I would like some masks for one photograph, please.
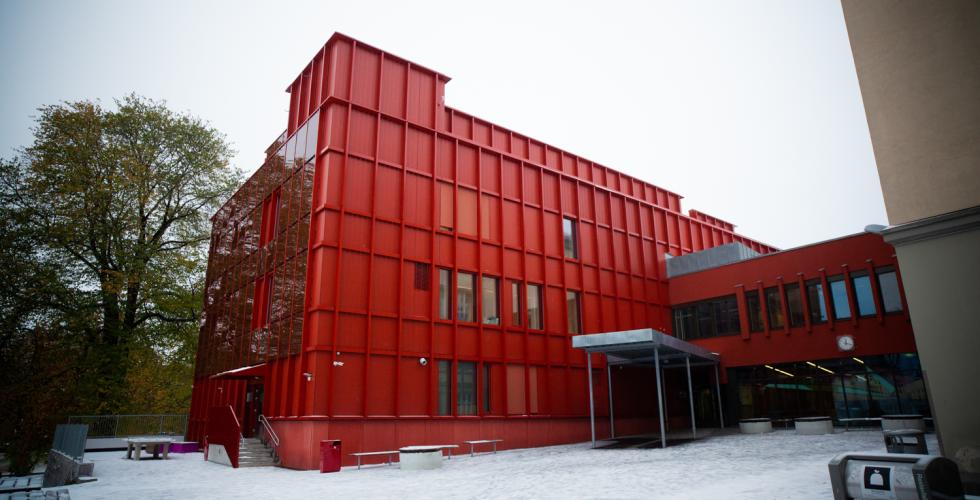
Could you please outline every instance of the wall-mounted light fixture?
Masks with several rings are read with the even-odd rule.
[[[308,381],[308,382],[312,380],[313,376],[314,375],[310,372],[305,372],[301,375],[306,379],[304,380]]]
[[[421,366],[425,366],[428,364],[428,360],[424,357],[420,357],[419,359],[419,363]]]

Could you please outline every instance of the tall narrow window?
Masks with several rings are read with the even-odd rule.
[[[270,243],[274,238],[277,232],[277,225],[279,210],[281,192],[281,188],[276,188],[263,202],[261,216],[259,246],[264,247]]]
[[[694,320],[695,312],[695,308],[690,306],[679,307],[674,309],[674,336],[682,340],[688,340],[696,338],[696,324]]]
[[[890,266],[877,269],[876,271],[882,302],[884,312],[887,313],[902,311],[903,309],[898,283],[897,275],[894,269]]]
[[[579,293],[575,291],[566,291],[566,298],[568,325],[568,330],[569,334],[578,334],[582,333],[581,324],[581,314]]]
[[[475,321],[475,297],[474,292],[475,278],[474,274],[461,272],[457,274],[457,320],[471,323]]]
[[[482,281],[482,322],[485,324],[496,325],[500,325],[499,290],[499,278],[483,276]]]
[[[745,291],[745,298],[749,322],[750,332],[759,332],[763,331],[763,325],[760,299],[758,290]]]
[[[779,287],[770,287],[765,289],[766,305],[770,328],[775,329],[784,327],[784,320],[779,291]]]
[[[439,319],[452,320],[451,294],[452,286],[452,274],[451,270],[445,269],[439,269]]]
[[[451,415],[451,408],[450,404],[451,398],[451,361],[447,360],[438,360],[438,415]]]
[[[716,325],[716,335],[731,335],[740,333],[740,321],[736,295],[728,296],[712,300]]]
[[[527,315],[528,327],[534,329],[543,329],[543,316],[541,290],[541,285],[527,284]]]
[[[835,319],[849,319],[851,315],[848,297],[847,294],[846,283],[841,275],[828,278],[828,283],[830,288],[832,299],[832,303]]]
[[[439,192],[439,229],[447,231],[452,231],[454,227],[453,221],[455,212],[453,186],[450,184],[438,182]]]
[[[476,363],[472,362],[458,362],[457,367],[457,415],[477,415],[476,381]]]
[[[491,369],[490,364],[484,363],[482,373],[483,408],[484,413],[489,414],[491,413],[491,382],[490,378],[491,374]]]
[[[876,314],[876,307],[872,288],[870,278],[866,273],[852,274],[852,282],[855,294],[855,299],[857,303],[859,316],[870,316]]]
[[[251,325],[252,329],[267,328],[270,323],[272,314],[273,290],[273,275],[271,272],[255,280],[254,295],[252,307]]]
[[[511,320],[510,324],[513,326],[519,326],[522,324],[521,289],[521,283],[517,281],[511,281]]]
[[[822,284],[820,280],[810,280],[806,282],[806,291],[810,314],[811,323],[816,324],[826,322],[828,318],[824,293]]]
[[[563,218],[563,234],[564,254],[566,258],[578,259],[578,239],[576,222],[573,219]]]
[[[802,299],[800,287],[797,283],[784,285],[786,297],[790,326],[795,327],[803,326],[805,322]]]

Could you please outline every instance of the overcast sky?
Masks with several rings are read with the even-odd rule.
[[[234,162],[249,174],[260,165],[264,148],[285,128],[288,99],[284,89],[335,30],[450,76],[446,91],[447,104],[683,195],[683,211],[694,208],[732,222],[744,235],[785,248],[861,231],[864,225],[886,221],[868,130],[839,1],[724,2],[420,1],[212,2],[200,0],[72,2],[6,0],[0,3],[0,155],[8,157],[31,140],[30,128],[36,107],[65,100],[100,99],[106,104],[129,92],[166,100],[172,108],[198,115],[226,134],[238,152]]]

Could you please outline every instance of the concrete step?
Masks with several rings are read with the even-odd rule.
[[[273,467],[278,465],[276,461],[270,458],[266,460],[239,460],[239,467]]]

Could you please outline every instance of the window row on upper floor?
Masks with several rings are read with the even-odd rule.
[[[893,266],[876,267],[872,276],[866,270],[849,273],[849,281],[844,274],[827,277],[826,282],[829,290],[825,290],[823,280],[818,278],[805,281],[802,290],[798,282],[763,288],[761,296],[759,290],[746,290],[745,303],[750,332],[761,332],[768,329],[805,326],[807,310],[811,324],[827,323],[830,313],[835,320],[852,319],[855,315],[859,317],[876,316],[880,307],[883,313],[895,313],[903,310],[897,274]],[[737,299],[734,294],[727,296],[674,307],[674,335],[685,340],[718,336],[740,334],[741,324]]]
[[[443,320],[455,320],[461,322],[477,322],[477,299],[481,301],[479,310],[480,322],[487,325],[504,325],[502,303],[501,278],[484,275],[478,278],[477,274],[463,271],[455,272],[455,285],[453,281],[454,271],[444,268],[438,268],[439,295],[438,300],[438,319]],[[527,328],[537,330],[544,330],[544,310],[543,285],[512,280],[506,280],[509,299],[508,326],[519,327],[526,324]],[[566,294],[566,302],[568,334],[578,334],[582,332],[581,301],[579,292],[570,290]],[[420,278],[417,272],[415,287],[419,287]],[[418,264],[424,273],[425,264]]]

